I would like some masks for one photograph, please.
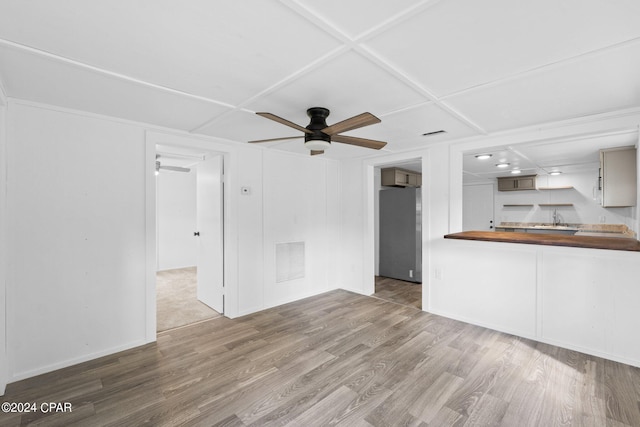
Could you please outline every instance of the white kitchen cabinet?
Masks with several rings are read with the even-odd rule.
[[[637,201],[637,178],[636,149],[633,147],[623,147],[600,151],[600,177],[601,203],[603,207],[624,207],[635,206]]]

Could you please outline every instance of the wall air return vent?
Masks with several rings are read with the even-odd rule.
[[[305,277],[305,242],[292,242],[290,243],[280,243],[276,244],[276,283],[279,283],[293,280],[303,278]]]

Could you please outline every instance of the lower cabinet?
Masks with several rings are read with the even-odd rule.
[[[632,338],[637,336],[640,325],[640,318],[637,314],[637,301],[640,301],[640,288],[637,281],[640,270],[638,266],[638,254],[615,251],[585,250],[583,254],[563,254],[555,251],[544,251],[541,262],[542,270],[541,309],[542,322],[541,339],[579,349],[585,352],[619,360],[636,366],[640,365],[640,340]]]
[[[428,284],[430,297],[426,311],[566,348],[640,367],[640,339],[636,338],[640,329],[640,317],[638,313],[640,265],[640,253],[610,250],[513,244],[509,243],[451,240],[445,239],[432,248],[430,280]]]

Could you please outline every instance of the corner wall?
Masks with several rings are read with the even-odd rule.
[[[234,317],[337,288],[339,269],[326,268],[339,262],[341,256],[339,163],[321,158],[288,154],[226,141],[150,129],[147,125],[17,100],[9,100],[7,155],[1,158],[0,171],[8,173],[6,197],[6,217],[0,218],[0,232],[6,231],[6,327],[0,333],[6,331],[7,363],[0,358],[0,376],[5,371],[8,383],[154,341],[155,337],[155,286],[155,181],[150,134],[166,136],[167,140],[196,141],[209,149],[225,152],[225,222],[225,300],[229,305],[228,316]],[[305,240],[307,252],[304,278],[291,282],[276,282],[273,270],[276,243]],[[251,187],[250,195],[241,194],[241,187]],[[5,203],[4,194],[0,192],[0,202]]]
[[[9,107],[7,149],[8,176],[7,195],[7,338],[9,382],[141,344],[145,337],[145,280],[144,129],[138,126],[27,105],[11,101]]]
[[[0,87],[0,395],[4,394],[5,389],[7,382],[7,373],[6,330],[6,299],[7,243],[7,224],[6,220],[7,214],[6,194],[7,178],[6,133],[6,119],[7,109],[4,96]]]

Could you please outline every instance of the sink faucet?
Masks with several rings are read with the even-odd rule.
[[[557,212],[557,209],[554,209],[553,216],[553,225],[556,226],[560,224],[560,217]]]

